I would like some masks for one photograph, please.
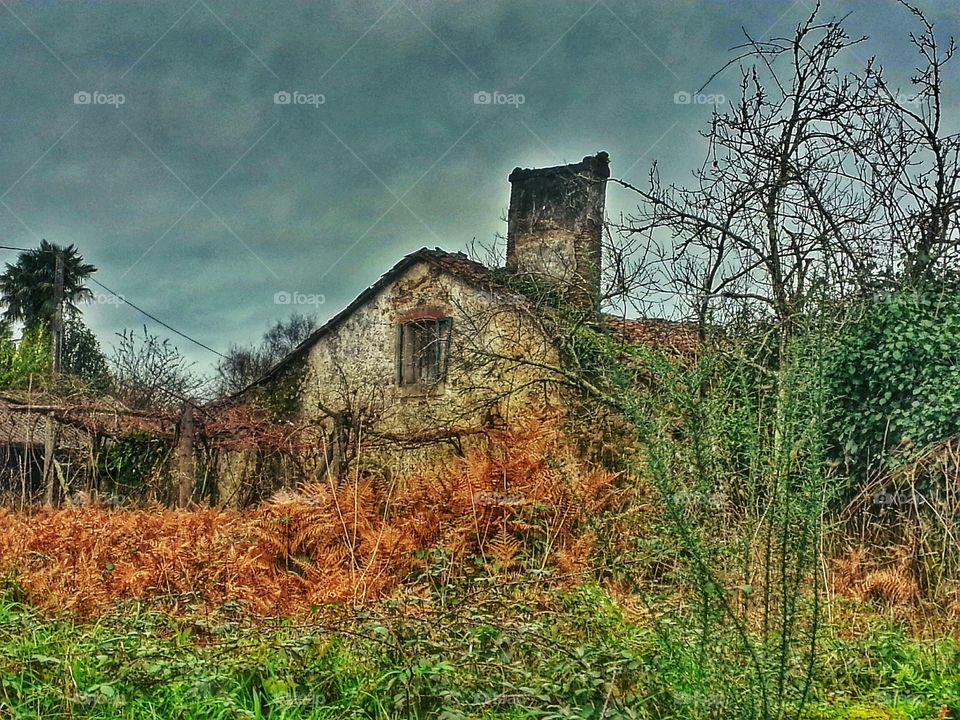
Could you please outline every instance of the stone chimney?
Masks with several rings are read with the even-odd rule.
[[[568,301],[585,310],[599,309],[601,257],[606,181],[609,176],[609,156],[605,151],[593,156],[584,157],[580,163],[540,169],[515,169],[510,175],[511,193],[508,217],[507,252],[507,268],[557,286]]]

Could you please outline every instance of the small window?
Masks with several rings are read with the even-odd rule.
[[[398,380],[400,385],[428,384],[441,382],[446,379],[452,320],[447,318],[410,321],[399,325],[398,350]]]

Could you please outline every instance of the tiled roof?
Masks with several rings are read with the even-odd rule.
[[[640,344],[653,348],[661,348],[680,355],[695,355],[700,344],[697,323],[648,318],[626,318],[604,315],[604,323],[612,336],[627,344]]]
[[[156,410],[135,410],[127,408],[109,396],[96,397],[78,396],[67,398],[5,390],[0,398],[0,445],[44,445],[47,417],[54,418],[58,446],[66,448],[84,448],[94,436],[117,437],[134,434],[143,434],[159,437],[173,437],[177,418],[173,413]]]
[[[482,280],[486,281],[491,279],[492,273],[490,269],[484,265],[471,259],[462,252],[452,253],[437,248],[432,250],[424,248],[413,254],[413,255],[455,275],[467,279]]]

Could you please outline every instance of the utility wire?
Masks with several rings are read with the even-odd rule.
[[[205,344],[176,329],[165,322],[131,302],[121,295],[94,278],[90,277],[88,279],[124,303],[128,305],[155,322],[179,336],[200,347],[222,358],[227,359],[227,356]],[[0,245],[0,249],[29,252],[36,248],[25,248],[13,246]]]
[[[88,279],[106,291],[145,316],[179,336],[212,353],[227,360],[227,356],[205,344],[191,337],[180,331],[129,301],[121,295],[108,287],[91,276]]]

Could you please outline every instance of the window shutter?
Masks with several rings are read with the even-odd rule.
[[[396,343],[395,355],[396,357],[396,383],[401,386],[404,382],[404,364],[405,360],[403,351],[404,345],[404,324],[400,322],[397,326]]]
[[[396,381],[399,386],[419,383],[444,381],[447,375],[452,331],[452,318],[440,318],[439,319],[397,323],[396,342]]]
[[[432,380],[439,381],[442,379],[442,369],[441,364],[442,354],[441,350],[442,340],[442,319],[436,319],[433,324],[431,342],[431,350]]]
[[[439,331],[438,346],[440,350],[438,365],[439,380],[446,380],[448,371],[450,350],[452,334],[452,318],[445,318],[439,321],[440,325]]]

